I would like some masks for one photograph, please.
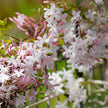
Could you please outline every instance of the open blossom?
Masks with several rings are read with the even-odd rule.
[[[63,80],[59,75],[59,72],[58,74],[56,73],[51,73],[53,74],[49,76],[49,80],[51,80],[49,82],[53,85],[55,85],[54,90],[56,95],[63,93],[64,93],[64,90],[62,89],[64,85],[62,84]]]
[[[87,13],[85,13],[85,17],[90,20],[95,24],[96,24],[97,27],[98,24],[98,26],[102,24],[106,24],[107,22],[107,20],[108,16],[105,16],[104,13],[100,13],[99,11],[97,12],[90,9],[89,9]],[[100,26],[100,28],[101,28],[101,27]],[[95,27],[95,26],[94,26],[94,27]]]
[[[107,40],[106,35],[106,33],[103,33],[97,29],[95,29],[100,27],[93,28],[91,24],[91,30],[90,28],[89,30],[90,23],[88,26],[88,23],[82,20],[81,16],[79,11],[74,15],[73,13],[73,17],[70,19],[70,23],[67,23],[65,31],[64,42],[67,44],[63,46],[63,47],[65,51],[63,53],[64,56],[68,58],[69,58],[67,62],[70,63],[73,68],[75,68],[79,69],[81,65],[82,66],[86,67],[86,70],[90,68],[97,62],[103,63],[102,62],[102,58],[108,56],[104,53],[108,51],[107,50],[105,47],[106,43],[104,42]],[[104,18],[98,18],[99,13],[92,12],[89,10],[87,14],[86,12],[86,16],[89,20],[90,18],[93,23],[92,24],[93,24],[95,20],[97,21],[96,23],[96,27],[97,26],[102,23],[105,24],[102,19]],[[79,23],[76,29],[76,24],[77,20]],[[97,16],[94,14],[98,14]]]
[[[72,102],[73,102],[73,108],[75,108],[75,107],[80,105],[80,102],[85,102],[87,97],[86,90],[82,84],[81,86],[81,82],[85,81],[84,80],[83,78],[79,78],[75,79],[73,73],[73,69],[71,70],[66,71],[64,68],[63,71],[59,71],[56,73],[51,74],[53,75],[49,75],[49,79],[51,84],[54,85],[54,84],[57,86],[54,86],[55,91],[56,95],[63,93],[67,93],[69,95],[69,99],[68,97],[67,101]],[[60,104],[55,107],[57,108],[64,108],[66,107],[66,103],[68,102],[60,103],[61,102],[57,103]]]
[[[10,76],[3,73],[1,73],[0,76],[0,81],[1,83],[5,83],[6,81],[10,79]]]
[[[103,6],[103,1],[101,0],[96,0],[94,1],[98,4],[102,4]]]
[[[47,27],[51,28],[49,30],[50,35],[53,35],[51,36],[56,37],[60,34],[58,33],[63,33],[64,31],[64,25],[66,21],[67,14],[62,14],[63,11],[65,11],[61,8],[59,8],[53,3],[51,4],[49,5],[51,5],[50,9],[46,8],[44,8],[45,11],[44,16],[46,20],[47,24]]]
[[[63,10],[64,12],[63,8],[61,8],[55,7],[57,6],[53,3],[51,4],[49,5],[51,5],[50,9],[46,8],[44,8],[45,11],[44,16],[45,18],[48,23],[48,25],[46,26],[50,27],[54,24],[57,24],[57,21],[61,21],[65,22],[65,16],[66,18],[67,14],[62,14]]]
[[[15,77],[19,77],[24,75],[23,71],[25,70],[23,69],[19,71],[18,70],[14,70],[14,74],[11,76]]]
[[[58,105],[57,103],[56,108],[69,108],[67,105],[66,107],[67,101],[63,102],[65,103],[61,103],[60,101],[57,101]]]
[[[21,25],[23,24],[24,20],[24,16],[23,15],[25,14],[20,14],[17,19]]]

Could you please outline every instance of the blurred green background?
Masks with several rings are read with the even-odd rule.
[[[19,13],[24,14],[28,16],[28,17],[32,17],[38,21],[39,18],[38,13],[38,9],[40,6],[40,4],[38,0],[0,0],[0,20],[4,20],[2,19],[10,17],[18,16],[14,13],[17,12],[21,12]],[[7,21],[7,22],[5,26],[1,26],[0,24],[0,30],[4,31],[3,30],[5,29],[5,33],[15,37],[20,38],[25,37],[25,33],[17,28],[15,24],[12,22],[8,20]]]
[[[20,12],[29,16],[34,15],[34,12],[30,10],[36,7],[39,7],[39,3],[38,0],[0,0],[0,17],[1,19],[5,17],[8,17],[13,16],[16,11],[19,12]]]

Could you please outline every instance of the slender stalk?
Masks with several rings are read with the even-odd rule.
[[[32,108],[39,105],[40,104],[41,104],[49,100],[49,98],[45,98],[47,99],[44,99],[31,105],[24,108]],[[50,99],[52,99],[61,95],[63,94],[60,94],[56,96],[51,96]]]
[[[107,81],[95,80],[89,80],[88,83],[97,84],[104,85],[108,85],[108,82]]]

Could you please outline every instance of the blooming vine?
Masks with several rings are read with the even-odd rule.
[[[6,106],[10,105],[13,107],[17,107],[21,106],[25,104],[28,100],[30,104],[36,101],[36,97],[42,94],[46,97],[50,96],[54,93],[57,95],[63,93],[68,95],[68,99],[62,105],[59,101],[57,106],[56,104],[56,108],[69,108],[65,105],[69,102],[73,102],[73,107],[79,106],[80,103],[86,101],[87,96],[85,87],[80,82],[85,80],[82,78],[75,78],[73,74],[74,69],[78,69],[81,73],[83,71],[82,68],[89,71],[95,63],[102,63],[103,58],[107,58],[108,51],[106,47],[106,43],[107,37],[106,29],[103,27],[108,23],[108,19],[107,15],[103,14],[102,11],[97,11],[94,4],[92,8],[93,1],[89,1],[89,5],[87,7],[87,1],[83,2],[78,8],[74,0],[70,1],[73,7],[69,6],[67,1],[63,5],[63,2],[50,1],[48,0],[44,1],[40,0],[43,6],[47,4],[49,6],[44,8],[44,14],[43,18],[40,14],[40,21],[36,22],[32,17],[29,18],[25,15],[17,12],[18,18],[14,17],[9,19],[15,23],[16,23],[17,27],[23,31],[24,31],[27,36],[27,38],[23,40],[21,38],[18,44],[10,37],[11,40],[11,44],[8,44],[3,41],[0,47],[0,50],[5,52],[0,58],[0,98],[1,106]],[[64,70],[62,71],[54,73],[53,71],[52,75],[49,71],[53,70],[55,61],[59,61],[59,56],[58,52],[60,52],[63,57],[67,60],[67,66],[73,68],[69,70],[62,69]],[[80,6],[84,6],[84,4],[87,9],[81,9]],[[39,8],[39,15],[41,10]],[[20,94],[24,93],[24,95]]]

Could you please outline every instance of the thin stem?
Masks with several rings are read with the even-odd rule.
[[[107,81],[95,80],[89,80],[88,83],[97,84],[104,85],[108,85],[108,82]]]
[[[32,108],[39,105],[40,104],[41,104],[49,100],[49,98],[45,98],[47,99],[44,99],[31,105],[24,108]],[[61,94],[56,96],[51,96],[50,99],[52,99],[61,95],[63,94]]]

